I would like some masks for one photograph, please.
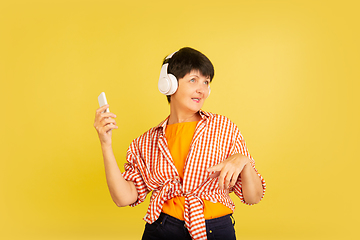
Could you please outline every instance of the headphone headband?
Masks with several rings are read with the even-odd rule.
[[[176,51],[166,57],[166,59],[168,59],[172,58],[173,55],[179,51]]]

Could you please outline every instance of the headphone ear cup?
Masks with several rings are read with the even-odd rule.
[[[177,79],[174,75],[170,74],[165,75],[167,76],[161,76],[158,83],[158,87],[160,92],[166,95],[171,95],[175,93],[178,87],[178,83]]]
[[[168,74],[168,78],[170,81],[170,89],[166,95],[171,95],[175,93],[177,91],[178,87],[178,82],[176,77],[172,74]]]
[[[170,95],[174,94],[177,90],[178,86],[178,82],[176,77],[172,74],[168,74],[168,71],[167,71],[169,63],[167,62],[166,62],[166,60],[170,59],[177,51],[173,53],[166,57],[165,61],[165,64],[162,66],[158,83],[158,88],[161,93],[166,95]]]
[[[161,93],[167,95],[165,94],[169,91],[170,87],[170,83],[168,79],[164,76],[161,76],[159,79],[158,84],[158,88]]]

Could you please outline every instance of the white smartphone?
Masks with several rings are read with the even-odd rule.
[[[107,104],[108,104],[107,101],[106,96],[104,92],[102,92],[98,97],[99,106],[101,107]],[[108,108],[103,112],[109,112],[109,108]]]

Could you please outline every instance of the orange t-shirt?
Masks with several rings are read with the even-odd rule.
[[[196,126],[198,122],[185,122],[183,123],[179,123],[168,125],[166,126],[165,133],[168,144],[169,149],[176,168],[182,182],[184,175],[184,169],[185,163],[189,150],[190,146],[195,130]],[[181,220],[184,220],[184,212],[185,198],[177,196],[165,202],[163,206],[162,212],[172,216]],[[220,217],[232,213],[232,210],[219,202],[215,203],[203,199],[204,205],[204,215],[205,219],[210,219]]]

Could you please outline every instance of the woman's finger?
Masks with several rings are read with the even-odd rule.
[[[217,171],[215,172],[208,177],[212,178],[216,178],[220,175],[220,171]]]
[[[107,124],[111,123],[115,123],[115,121],[116,115],[112,113],[101,113],[95,117],[95,121],[94,125],[96,129],[96,126],[101,127]]]
[[[217,171],[221,171],[224,165],[224,162],[222,162],[218,164],[211,167],[207,169],[208,172]]]
[[[113,124],[108,124],[104,126],[100,128],[99,127],[98,133],[100,138],[103,139],[107,138],[107,134],[109,134],[109,131],[113,129],[117,129],[119,127]]]
[[[112,113],[104,113],[97,115],[95,119],[95,122],[101,122],[105,119],[111,119],[116,118],[116,115]]]
[[[232,166],[231,168],[228,168],[226,177],[224,185],[224,188],[227,189],[230,187],[230,184],[233,179],[235,176],[234,177],[235,170]]]
[[[106,109],[109,108],[109,105],[107,104],[101,107],[96,110],[96,115],[100,114],[101,113],[105,112]]]
[[[228,174],[228,170],[227,172],[226,169],[223,168],[221,171],[218,180],[219,178],[219,186],[221,190],[225,189],[226,180],[228,176],[229,172]]]
[[[116,118],[116,115],[115,114],[110,112],[105,112],[107,113],[103,113],[102,112],[101,117],[108,118],[106,117]]]
[[[233,187],[233,185],[234,187],[236,183],[240,174],[240,172],[239,171],[235,171],[232,177],[231,181],[229,185],[229,188]]]
[[[232,176],[233,176],[232,173],[228,172],[224,181],[224,189],[227,189],[230,183]]]
[[[107,125],[108,124],[116,124],[116,123],[115,119],[111,118],[105,118],[101,120],[100,124],[103,126]]]
[[[109,131],[113,129],[117,129],[119,127],[117,125],[111,124],[106,124],[108,125],[104,126],[104,132],[108,133]]]

